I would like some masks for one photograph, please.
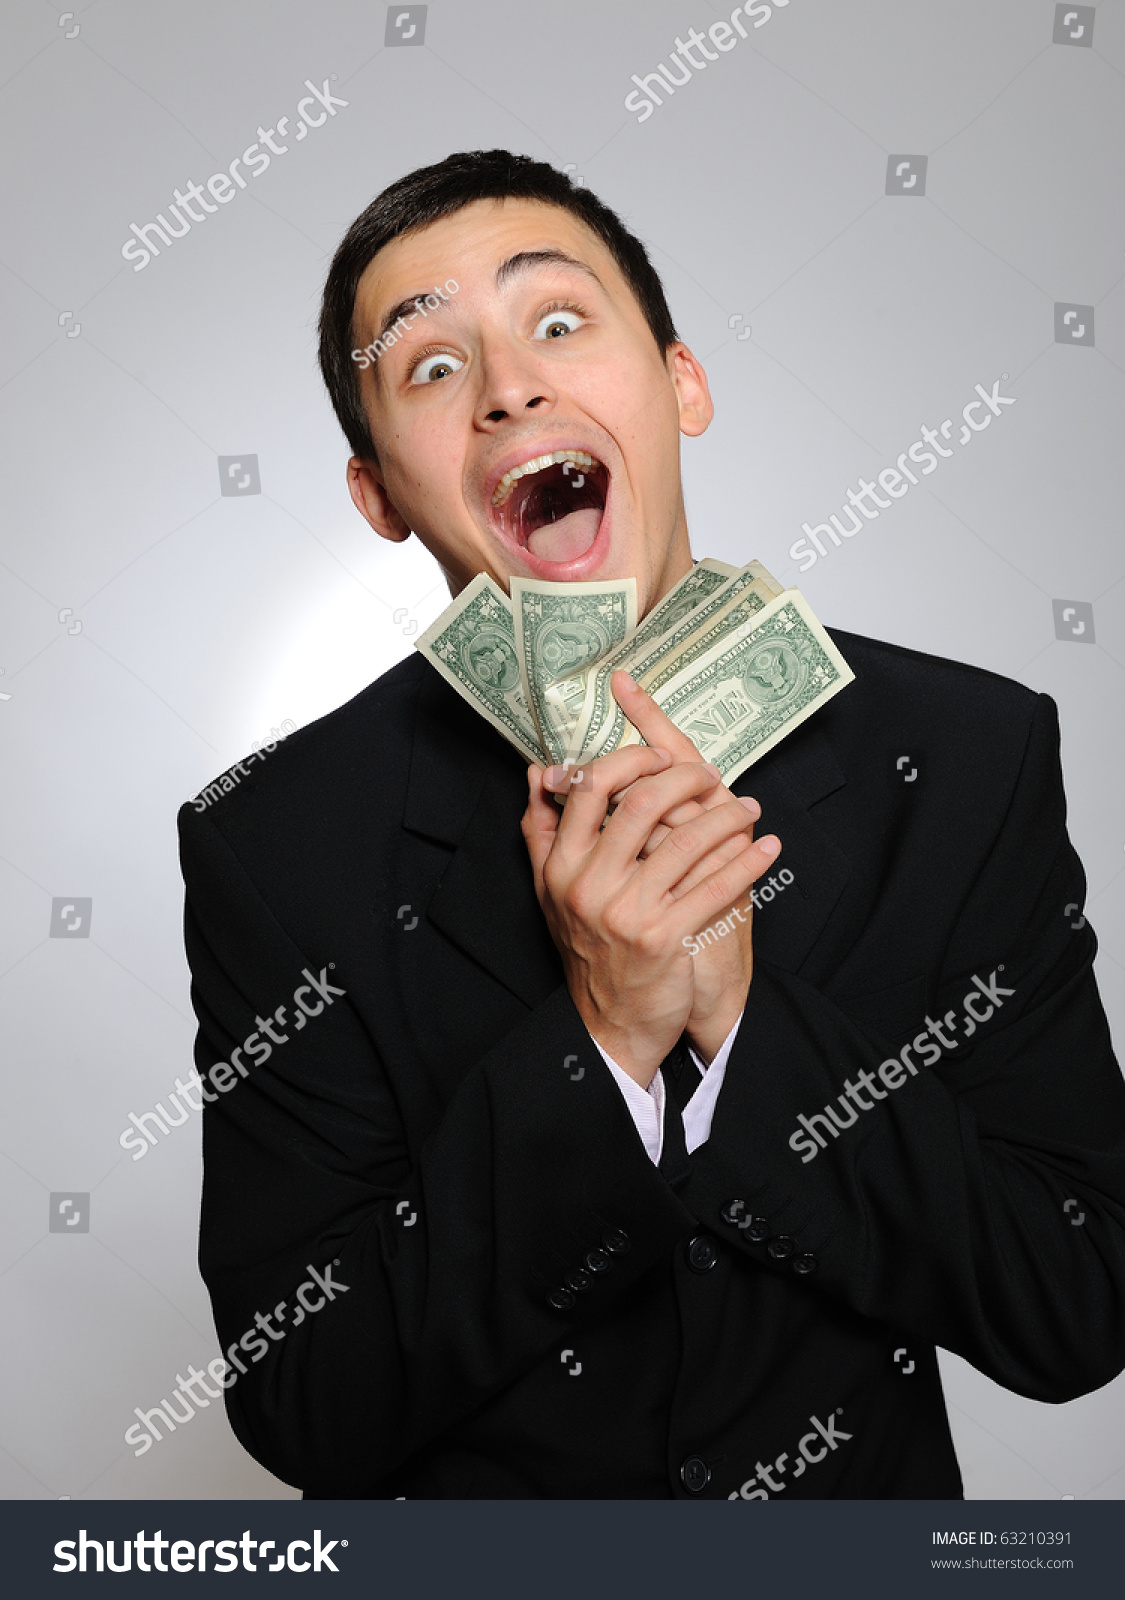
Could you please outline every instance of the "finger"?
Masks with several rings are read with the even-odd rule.
[[[543,769],[533,763],[528,769],[529,800],[521,822],[521,828],[533,869],[537,893],[541,893],[543,866],[554,844],[558,829],[560,817],[558,808],[542,786]]]
[[[697,801],[693,800],[675,808],[661,819],[641,852],[642,858],[651,855],[673,827],[720,804],[726,803],[733,798],[728,790],[720,786]],[[761,816],[761,808],[757,801],[750,797],[737,797],[754,822]]]
[[[676,824],[690,820],[693,816],[703,814],[704,806],[700,801],[693,800],[675,807],[668,817],[661,819],[656,825],[640,852],[640,858],[644,859],[651,855]],[[620,800],[612,801],[612,809],[615,809]],[[622,792],[622,799],[627,791]]]
[[[628,673],[619,668],[611,677],[611,690],[625,715],[634,725],[648,744],[668,749],[676,761],[701,761],[705,759],[690,738],[679,729],[646,691],[642,689]]]
[[[655,850],[672,829],[663,823],[658,823],[642,848],[639,859],[647,859]]]
[[[751,847],[754,841],[746,831],[733,835],[699,862],[672,890],[672,898],[679,899],[713,873]]]
[[[633,866],[652,832],[666,812],[707,791],[715,785],[717,769],[706,764],[682,762],[671,766],[667,770],[634,783],[605,826],[599,846],[600,864],[617,877],[628,867]]]
[[[728,802],[736,796],[720,782],[710,791],[696,800],[688,802],[661,818],[661,822],[668,826],[674,826],[689,819],[703,809],[710,809]],[[748,807],[756,818],[762,813],[758,802],[750,797],[739,797]],[[626,790],[622,790],[611,796],[611,808],[615,808],[623,798]]]
[[[607,816],[610,795],[614,789],[633,784],[644,775],[649,776],[670,769],[671,759],[667,752],[645,746],[633,746],[590,762],[586,767],[573,767],[566,769],[569,784],[559,826],[558,846],[569,858],[578,859],[590,850],[597,841]],[[558,783],[562,768],[548,769],[553,783]]]
[[[683,935],[697,934],[712,923],[749,890],[776,860],[781,852],[781,842],[775,835],[767,835],[709,877],[675,902],[674,929],[682,929]]]
[[[577,762],[569,757],[559,766],[548,766],[542,777],[542,787],[566,800],[572,794],[591,794],[591,782],[597,777],[597,787],[602,787],[602,778],[608,788],[608,811],[616,807],[616,795],[623,794],[638,778],[662,771],[673,764],[671,754],[660,747],[646,744],[632,744],[609,755],[600,755],[587,762]],[[659,760],[634,760],[642,752],[658,755]],[[592,773],[595,762],[599,763],[596,773]]]
[[[737,800],[724,806],[708,811],[673,829],[655,852],[644,864],[641,873],[645,898],[664,899],[701,861],[736,835],[745,835],[753,826],[753,820]]]
[[[568,758],[563,764],[547,767],[543,774],[544,789],[567,797],[570,793],[589,792],[592,779],[586,776],[595,769],[599,787],[604,786],[608,795],[622,791],[639,777],[663,769],[672,763],[671,754],[659,747],[633,745],[583,764]]]

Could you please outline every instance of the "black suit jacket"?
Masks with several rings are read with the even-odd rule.
[[[795,881],[754,914],[755,977],[707,1141],[676,1188],[648,1160],[623,1100],[574,1008],[536,900],[519,822],[527,797],[523,761],[416,656],[339,710],[291,737],[216,803],[180,813],[200,1071],[224,1059],[280,1004],[285,1040],[205,1109],[201,1263],[223,1344],[243,1367],[226,1398],[233,1428],[250,1453],[276,1475],[318,1497],[960,1497],[934,1351],[941,1344],[1018,1394],[1060,1402],[1108,1382],[1125,1363],[1125,1093],[1091,971],[1096,940],[1081,918],[1084,875],[1067,838],[1054,702],[993,674],[837,632],[857,680],[734,786],[758,797]],[[844,1091],[915,1040],[914,1073],[860,1111]],[[292,997],[305,969],[346,993],[298,1027]],[[951,1011],[954,1046],[928,1067],[923,1035]],[[804,1113],[825,1142],[796,1145]],[[826,1104],[853,1124],[828,1138]],[[334,1297],[310,1286],[329,1265]]]

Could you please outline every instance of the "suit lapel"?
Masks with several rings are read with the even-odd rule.
[[[453,854],[426,908],[427,920],[511,992],[531,1006],[541,1003],[562,980],[562,965],[535,897],[533,876],[519,825],[527,800],[526,767],[521,757],[428,666],[419,694],[413,751],[403,825],[453,848]]]
[[[784,846],[776,869],[757,884],[758,903],[754,919],[754,945],[757,955],[788,971],[798,972],[826,925],[844,889],[850,870],[849,860],[812,815],[811,808],[843,786],[847,781],[821,723],[815,715],[735,782],[734,793],[755,796],[763,808],[756,834],[776,833]],[[794,881],[778,890],[778,873],[784,868],[793,873]],[[766,898],[771,877],[775,886],[772,898]]]
[[[430,922],[506,988],[533,1007],[562,981],[561,964],[536,900],[531,870],[519,826],[526,803],[526,770],[521,757],[428,666],[418,696],[413,750],[403,826],[452,848],[452,857],[425,911]],[[813,717],[734,784],[736,794],[754,794],[764,810],[757,832],[776,832],[784,845],[777,869],[762,881],[754,926],[755,949],[763,959],[798,973],[829,919],[848,880],[849,862],[810,811],[847,781],[819,719]],[[765,900],[761,888],[784,867],[794,874],[794,881]]]

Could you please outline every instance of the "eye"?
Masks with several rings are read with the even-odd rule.
[[[581,325],[582,317],[574,310],[566,308],[554,308],[543,316],[536,325],[532,337],[538,339],[555,339],[564,337],[573,332]]]
[[[464,364],[459,358],[446,352],[423,354],[411,370],[410,383],[417,385],[425,385],[447,378],[460,369]]]

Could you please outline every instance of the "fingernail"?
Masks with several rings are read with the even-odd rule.
[[[738,801],[750,812],[752,816],[757,817],[761,815],[761,809],[759,804],[755,798],[747,796],[740,796]]]
[[[547,768],[544,773],[543,780],[546,785],[551,786],[563,783],[567,775],[567,769],[561,766],[554,765]]]
[[[624,680],[627,686],[633,688],[637,688],[638,686],[635,679],[624,669],[619,669],[620,675]]]
[[[713,776],[716,781],[721,781],[722,775],[720,769],[715,765],[711,763],[704,763],[704,768],[709,774]]]
[[[764,855],[771,859],[778,855],[781,850],[781,842],[775,836],[768,836],[756,842],[759,848]]]

